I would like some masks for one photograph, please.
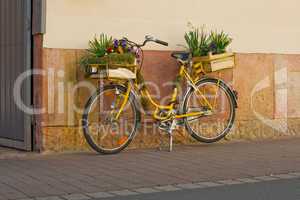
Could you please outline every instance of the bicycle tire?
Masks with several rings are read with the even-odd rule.
[[[83,132],[86,140],[90,147],[97,152],[103,154],[116,154],[122,151],[123,150],[131,143],[135,136],[141,120],[141,116],[135,96],[132,91],[130,92],[128,100],[133,109],[135,117],[134,127],[126,143],[125,143],[121,146],[118,148],[111,150],[110,150],[103,148],[95,143],[92,138],[90,134],[88,119],[91,107],[95,99],[97,99],[100,94],[107,90],[115,89],[116,88],[125,95],[127,89],[125,86],[117,84],[112,84],[110,85],[106,85],[99,89],[90,97],[85,106],[83,114],[82,119]]]
[[[186,129],[193,138],[200,142],[207,143],[213,143],[218,141],[222,139],[229,133],[233,126],[235,118],[236,112],[235,114],[236,104],[236,100],[230,87],[225,84],[224,82],[214,78],[205,78],[200,80],[195,84],[197,88],[198,87],[206,83],[208,83],[219,84],[218,88],[219,86],[225,92],[230,104],[231,113],[230,118],[226,127],[222,132],[221,134],[216,137],[212,138],[209,138],[201,136],[201,134],[195,132],[190,126],[188,122],[188,118],[185,118],[184,121],[185,127]],[[195,90],[193,87],[189,88],[184,98],[182,109],[182,113],[187,113],[188,109],[187,106],[189,97],[190,97]]]

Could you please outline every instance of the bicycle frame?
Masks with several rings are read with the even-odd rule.
[[[169,105],[161,105],[154,100],[151,96],[148,89],[147,88],[144,84],[144,82],[137,79],[136,80],[134,84],[134,86],[136,89],[143,84],[143,88],[139,91],[141,96],[146,98],[155,108],[155,110],[153,114],[153,118],[160,121],[167,120],[171,118],[180,119],[188,117],[191,117],[200,116],[204,114],[204,112],[191,112],[183,114],[174,114],[174,106],[176,105],[176,101],[179,94],[178,93],[179,88],[178,87],[180,81],[184,78],[188,81],[189,85],[194,88],[204,101],[209,108],[209,109],[213,110],[214,106],[210,103],[202,92],[196,87],[196,83],[195,82],[188,73],[184,64],[183,63],[180,67],[179,73],[177,76],[175,85]],[[122,103],[117,115],[116,114],[116,119],[118,119],[128,101],[130,92],[132,88],[131,84],[128,84],[126,94],[125,94],[123,103]],[[166,116],[159,116],[159,112],[163,110],[167,112]],[[142,77],[142,73],[138,70],[138,76]]]

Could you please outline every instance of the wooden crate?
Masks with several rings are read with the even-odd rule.
[[[193,60],[193,66],[196,71],[203,71],[206,73],[208,73],[222,70],[230,68],[233,68],[235,65],[235,57],[234,53],[222,53],[224,54],[219,54],[215,55],[209,54],[208,56],[198,57],[194,57]]]
[[[136,79],[137,65],[133,64],[125,64],[127,65],[121,64],[112,64],[108,65],[102,64],[90,64],[87,69],[87,74],[90,78],[97,79],[127,79],[129,80]]]

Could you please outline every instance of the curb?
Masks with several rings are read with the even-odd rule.
[[[300,172],[290,172],[292,173],[270,175],[268,176],[259,176],[251,178],[247,178],[231,179],[215,181],[210,181],[194,183],[177,184],[171,185],[159,186],[138,188],[136,189],[130,189],[115,191],[102,192],[81,194],[72,194],[61,196],[55,196],[41,197],[36,198],[18,199],[21,200],[85,200],[100,199],[116,197],[132,196],[136,195],[158,193],[163,192],[167,192],[184,190],[201,189],[233,185],[250,184],[262,182],[266,182],[280,180],[293,179],[300,178]]]

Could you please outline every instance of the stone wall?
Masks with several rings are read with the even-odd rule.
[[[236,59],[236,67],[232,70],[225,70],[220,73],[210,75],[220,77],[231,85],[239,94],[237,116],[234,129],[227,139],[252,139],[275,138],[283,136],[294,136],[299,135],[300,125],[300,55],[260,54],[237,54]],[[82,109],[87,99],[90,95],[90,92],[82,87],[74,88],[76,85],[80,85],[85,78],[78,64],[80,58],[84,52],[83,50],[75,50],[55,49],[43,48],[43,69],[47,72],[47,76],[43,76],[43,105],[47,111],[43,116],[42,129],[42,145],[44,151],[79,151],[88,149],[82,134],[80,123],[81,116],[80,109]],[[170,52],[166,51],[146,51],[143,71],[146,81],[152,81],[160,86],[160,90],[156,91],[152,89],[152,93],[157,94],[163,99],[170,94],[171,88],[167,83],[173,80],[177,72],[178,67],[174,59],[170,58]],[[160,136],[158,130],[152,127],[151,121],[141,128],[130,148],[158,147],[161,139],[165,140],[167,136]],[[175,143],[185,143],[183,144],[195,142],[182,130],[178,130],[176,133]],[[142,131],[149,128],[151,131]],[[98,82],[92,82],[93,86]]]

